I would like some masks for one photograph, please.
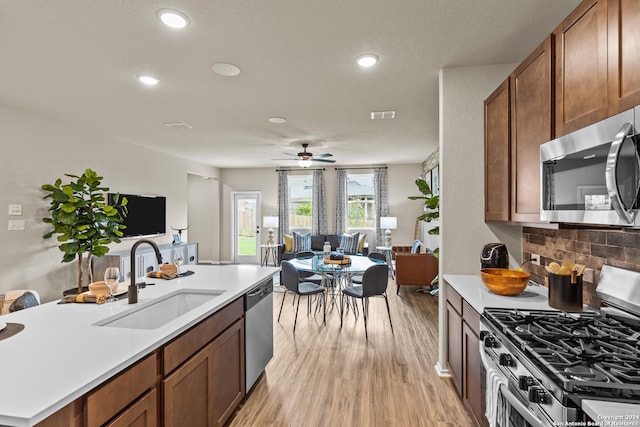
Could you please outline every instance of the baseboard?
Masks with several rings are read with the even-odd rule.
[[[435,369],[438,375],[438,376],[443,377],[451,377],[451,376],[448,369],[443,369],[438,361],[435,366]]]

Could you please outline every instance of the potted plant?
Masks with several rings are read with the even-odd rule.
[[[70,262],[77,258],[78,279],[77,286],[78,293],[82,292],[83,268],[83,258],[86,253],[86,266],[89,284],[93,281],[91,265],[92,255],[100,257],[108,253],[109,249],[107,245],[113,242],[119,242],[123,234],[121,230],[127,228],[122,223],[127,214],[127,199],[115,194],[113,205],[109,205],[105,195],[109,188],[101,186],[102,177],[89,168],[81,176],[65,174],[69,178],[75,179],[66,184],[62,184],[62,179],[57,179],[54,184],[43,184],[42,189],[47,193],[43,199],[50,199],[50,206],[48,210],[51,216],[43,218],[43,222],[53,225],[53,230],[45,234],[43,238],[50,238],[55,235],[60,243],[59,248],[64,253],[62,262]]]
[[[434,195],[426,180],[420,178],[415,181],[415,183],[422,196],[409,196],[408,198],[412,200],[423,200],[424,208],[424,213],[417,217],[418,220],[429,222],[439,219],[439,195]],[[429,235],[439,235],[439,226],[436,226],[427,231]],[[439,258],[439,248],[435,248],[433,251],[433,255],[437,258]],[[439,281],[439,274],[431,282],[432,286],[437,284]]]

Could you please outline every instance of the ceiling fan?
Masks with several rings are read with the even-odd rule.
[[[330,153],[326,153],[315,155],[312,153],[307,151],[309,144],[307,143],[302,143],[303,151],[296,154],[284,153],[295,158],[275,159],[271,160],[297,160],[299,166],[305,168],[311,166],[313,161],[314,162],[335,163],[335,160],[327,159],[327,157],[331,157],[334,155]]]

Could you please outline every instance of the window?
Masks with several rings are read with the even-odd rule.
[[[288,175],[289,204],[288,208],[289,220],[289,227],[292,229],[311,229],[312,221],[312,199],[313,179],[313,175]]]
[[[375,202],[374,198],[373,173],[362,173],[360,174],[347,174],[347,228],[375,228]]]

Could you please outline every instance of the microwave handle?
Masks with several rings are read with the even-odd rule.
[[[631,209],[627,209],[622,202],[618,189],[616,177],[618,160],[619,155],[622,145],[628,136],[632,127],[631,123],[625,123],[618,132],[612,144],[607,157],[605,175],[607,191],[609,195],[612,204],[616,212],[621,219],[628,224],[632,224],[634,220],[634,213]]]

